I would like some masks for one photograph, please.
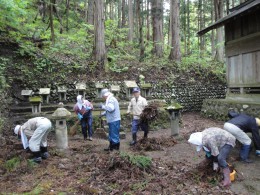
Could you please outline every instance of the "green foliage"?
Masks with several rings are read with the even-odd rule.
[[[152,163],[152,161],[151,157],[149,157],[141,155],[133,155],[125,152],[121,152],[120,155],[122,157],[127,160],[132,164],[145,169],[150,167]]]
[[[17,168],[20,164],[20,158],[16,157],[13,158],[5,162],[4,166],[8,172],[10,172]]]

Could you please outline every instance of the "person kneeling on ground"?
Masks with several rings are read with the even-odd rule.
[[[33,153],[34,158],[33,159],[34,162],[39,163],[43,160],[41,159],[46,159],[50,156],[47,150],[47,136],[52,126],[51,121],[48,119],[44,117],[36,117],[31,119],[30,119],[25,123],[22,125],[17,125],[14,130],[14,134],[21,136],[21,139],[24,149],[29,150]],[[31,137],[28,142],[27,136]]]
[[[215,171],[216,167],[216,162],[218,163],[217,165],[219,165],[222,169],[224,178],[223,183],[222,183],[224,187],[229,185],[231,184],[230,177],[230,171],[227,163],[226,160],[232,148],[234,148],[236,139],[233,135],[222,129],[216,127],[212,127],[212,128],[205,129],[204,131],[200,132],[192,133],[189,138],[188,142],[197,146],[197,151],[199,152],[202,148],[206,153],[206,155],[209,159],[212,155],[214,163],[213,164],[213,168]]]
[[[88,100],[84,100],[82,95],[78,95],[77,98],[77,102],[74,107],[74,110],[80,121],[82,130],[82,133],[84,137],[84,140],[88,140],[87,139],[91,141],[93,140],[92,137],[92,127],[93,119],[92,114],[93,106]],[[88,133],[87,132],[87,127],[88,129]],[[88,135],[87,137],[87,133]]]
[[[229,118],[232,118],[224,124],[224,129],[233,135],[242,145],[240,152],[240,157],[241,161],[248,163],[251,163],[252,161],[248,159],[249,154],[250,150],[251,140],[247,134],[245,133],[251,132],[252,134],[253,140],[256,150],[256,155],[260,157],[260,138],[259,133],[260,119],[249,116],[250,115],[236,113],[235,111],[230,111],[228,114]]]
[[[114,150],[112,149],[119,150],[120,146],[120,132],[119,134],[120,128],[120,123],[121,119],[120,112],[119,104],[117,100],[113,95],[114,94],[110,93],[108,89],[102,89],[101,94],[102,96],[106,101],[105,105],[103,104],[100,105],[100,108],[104,110],[105,110],[100,116],[100,117],[105,116],[109,127],[109,141],[110,143],[108,148],[104,149],[106,151],[110,151]]]
[[[135,145],[137,141],[137,133],[139,128],[144,131],[144,138],[147,138],[148,134],[148,122],[146,121],[142,121],[140,120],[140,116],[145,107],[146,106],[148,105],[147,100],[140,95],[140,89],[137,87],[133,89],[133,96],[134,96],[131,100],[128,107],[127,114],[133,113],[132,130],[132,139],[133,139],[130,145]]]

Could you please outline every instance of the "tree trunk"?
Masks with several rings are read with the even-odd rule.
[[[93,51],[94,59],[104,68],[107,62],[106,54],[105,41],[104,30],[105,32],[104,25],[104,11],[103,0],[95,0],[94,3],[94,33],[94,47]]]
[[[169,57],[170,60],[180,61],[181,59],[180,42],[180,27],[179,14],[180,4],[179,0],[171,0],[170,3],[170,21],[171,27],[170,25],[171,31],[171,49]]]
[[[184,36],[183,41],[184,39],[184,53],[186,56],[187,52],[187,31],[186,33],[187,29],[186,27],[187,25],[186,9],[186,0],[183,0],[183,4],[182,6],[183,8],[182,21],[181,23],[183,24],[183,28],[181,29],[183,29],[183,33],[182,33]]]
[[[211,53],[214,58],[216,53],[215,48],[215,30],[214,28],[211,32]],[[215,19],[214,12],[214,8],[213,10],[214,6],[214,2],[213,1],[215,0],[211,0],[211,23],[214,23]]]
[[[88,10],[87,15],[88,13],[87,18],[87,23],[90,24],[94,25],[94,1],[96,0],[88,0]]]
[[[54,14],[53,9],[53,5],[55,4],[55,0],[51,0],[49,5],[50,15],[49,19],[50,21],[51,35],[51,40],[53,45],[55,42],[55,35],[54,31],[53,16],[53,12]]]
[[[163,56],[163,46],[164,42],[163,37],[163,5],[162,0],[151,0],[152,4],[152,11],[153,29],[153,44],[154,44],[153,48],[153,52],[156,56],[161,57]]]
[[[125,16],[126,12],[126,2],[125,1],[127,0],[122,0],[122,25],[120,25],[124,28],[126,25],[126,14]]]
[[[143,21],[141,13],[141,4],[140,0],[138,0],[136,1],[137,7],[137,13],[136,13],[138,18],[139,26],[138,24],[139,28],[139,41],[140,53],[140,57],[139,61],[143,61],[145,48],[144,47],[143,29]]]
[[[217,43],[218,44],[216,50],[216,59],[220,61],[224,61],[224,32],[223,27],[218,27],[216,31],[217,31],[216,35]],[[223,18],[223,14],[224,10],[223,5],[223,0],[214,0],[215,17],[215,21],[219,20],[219,19]]]
[[[122,22],[121,21],[122,17],[121,17],[123,13],[121,12],[122,8],[122,6],[121,1],[123,0],[118,0],[118,28],[121,28],[122,26]]]
[[[203,0],[199,0],[199,9],[198,7],[199,14],[199,18],[198,16],[199,21],[198,22],[199,26],[199,30],[202,30],[204,27],[204,21],[205,17],[204,19],[205,14],[204,11]],[[200,54],[202,54],[205,48],[205,37],[203,36],[199,36],[199,44]]]
[[[147,0],[146,2],[147,8],[146,6],[147,14],[146,20],[147,28],[147,33],[146,38],[148,42],[150,39],[150,18],[149,20],[150,16],[149,2],[151,1]]]
[[[187,0],[187,54],[191,53],[190,52],[190,0]]]
[[[70,4],[70,0],[66,0],[66,30],[68,33],[69,27],[68,28],[69,25],[69,14]]]
[[[134,23],[133,14],[133,7],[132,0],[128,0],[128,20],[129,20],[128,22],[129,26],[128,39],[131,43],[133,40]]]

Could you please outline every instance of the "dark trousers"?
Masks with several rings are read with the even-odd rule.
[[[234,148],[230,145],[226,144],[220,149],[219,154],[217,157],[218,163],[221,168],[226,168],[228,165],[226,161],[227,158],[230,153],[232,148]]]
[[[92,113],[90,110],[89,112],[87,112],[84,114],[82,119],[81,120],[82,133],[85,139],[87,136],[87,135],[90,137],[92,137],[92,124],[93,120]],[[88,134],[87,133],[87,128],[88,130]]]
[[[138,119],[133,119],[132,124],[132,134],[136,134],[138,132],[139,128],[146,133],[148,133],[148,123],[146,122],[142,122]]]
[[[252,129],[252,139],[255,146],[256,150],[260,150],[260,141],[259,130],[258,129],[254,129],[253,131]]]

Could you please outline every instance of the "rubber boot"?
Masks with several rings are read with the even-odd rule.
[[[136,144],[137,137],[136,133],[133,133],[132,135],[132,139],[133,139],[131,143],[129,144],[132,146]]]
[[[145,131],[144,134],[144,139],[147,139],[148,137],[148,131]]]
[[[116,144],[115,143],[114,148],[115,150],[119,150],[120,146],[120,142]]]
[[[41,153],[40,151],[36,152],[32,152],[33,154],[33,160],[32,158],[33,162],[37,163],[41,163],[42,160]]]
[[[230,185],[231,184],[230,175],[230,171],[229,167],[225,167],[227,168],[223,168],[223,173],[224,179],[222,183],[224,187],[226,187]]]
[[[110,140],[110,143],[108,147],[109,148],[105,148],[104,151],[113,151],[113,144]]]
[[[241,147],[240,154],[240,158],[242,162],[247,163],[252,163],[253,161],[248,159],[249,154],[250,150],[250,145],[244,145]]]
[[[41,155],[42,159],[46,159],[50,156],[48,152],[47,147],[42,147],[41,145],[40,149],[41,151]]]

